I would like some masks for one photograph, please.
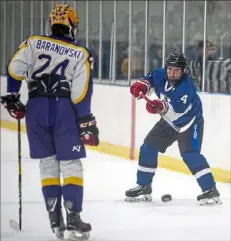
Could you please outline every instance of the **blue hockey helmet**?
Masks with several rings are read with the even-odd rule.
[[[171,84],[175,84],[182,79],[183,75],[186,73],[188,73],[188,64],[187,60],[184,56],[183,53],[171,53],[166,60],[165,65],[165,70],[167,79]],[[169,79],[167,73],[167,69],[169,66],[176,67],[178,67],[182,69],[182,76],[180,78],[176,79]]]

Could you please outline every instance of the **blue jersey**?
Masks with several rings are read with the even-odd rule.
[[[203,119],[202,104],[200,98],[196,91],[196,89],[189,75],[185,73],[179,84],[175,85],[177,86],[170,85],[166,79],[165,71],[163,68],[155,69],[152,73],[145,77],[150,83],[156,94],[159,98],[168,102],[168,111],[161,117],[166,120],[173,128],[179,132],[182,132],[188,129],[193,123],[199,122]]]

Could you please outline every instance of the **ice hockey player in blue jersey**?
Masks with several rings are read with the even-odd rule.
[[[51,35],[47,36],[30,36],[21,45],[12,58],[7,67],[7,95],[2,97],[1,101],[13,118],[20,119],[25,116],[26,126],[31,158],[40,160],[40,172],[42,191],[48,213],[51,228],[58,238],[63,239],[65,228],[68,232],[69,236],[69,240],[88,239],[91,229],[91,225],[82,221],[79,214],[82,210],[84,184],[83,179],[83,169],[81,159],[86,157],[85,145],[97,146],[99,143],[99,131],[96,125],[96,120],[91,111],[91,99],[93,91],[92,69],[93,63],[93,59],[91,54],[87,48],[76,43],[74,36],[79,24],[79,20],[75,10],[68,5],[61,5],[57,4],[50,14]],[[28,100],[25,108],[19,97],[21,82],[26,78],[28,89]],[[62,198],[66,212],[66,221],[64,221],[62,213]]]
[[[126,201],[143,200],[151,201],[152,186],[151,186],[157,166],[158,152],[164,153],[168,147],[177,141],[182,158],[185,163],[197,181],[203,193],[196,198],[201,205],[216,204],[221,203],[215,181],[208,163],[206,159],[201,153],[201,148],[203,135],[204,123],[202,105],[199,95],[197,93],[188,71],[188,66],[187,61],[183,54],[172,53],[166,60],[165,68],[156,69],[148,75],[132,84],[130,91],[133,96],[139,99],[141,98],[141,92],[145,95],[150,93],[153,88],[159,99],[147,101],[146,106],[147,111],[152,114],[158,114],[162,117],[149,132],[140,148],[137,176],[137,187],[130,189],[126,191]]]

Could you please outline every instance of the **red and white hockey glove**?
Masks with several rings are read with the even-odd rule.
[[[146,104],[146,109],[149,113],[154,114],[160,113],[162,114],[166,114],[169,108],[169,106],[167,102],[163,100],[158,99],[156,100],[148,101]]]
[[[140,93],[142,92],[145,96],[151,89],[151,85],[149,81],[145,79],[142,79],[138,80],[134,83],[132,84],[130,88],[130,92],[133,96],[137,98],[140,97]]]
[[[98,146],[99,144],[99,139],[98,134],[99,136],[99,131],[96,125],[96,121],[94,116],[91,114],[88,116],[86,116],[79,119],[80,133],[80,137],[84,144],[87,145],[94,146]]]
[[[7,110],[11,116],[12,117],[19,120],[20,119],[24,118],[26,110],[25,106],[20,100],[20,95],[18,94],[8,94],[8,95],[0,97],[0,100],[3,105]]]

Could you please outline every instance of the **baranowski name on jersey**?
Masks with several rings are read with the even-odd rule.
[[[61,55],[66,55],[70,57],[79,58],[82,51],[78,50],[73,50],[75,49],[66,46],[58,45],[60,44],[50,42],[46,40],[37,40],[36,48],[41,50],[45,50],[49,52],[52,52],[57,53]]]

